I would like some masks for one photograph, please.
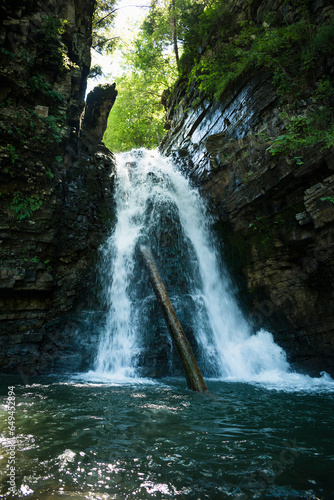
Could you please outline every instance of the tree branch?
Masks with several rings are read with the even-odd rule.
[[[111,11],[106,15],[98,20],[97,20],[95,24],[98,25],[107,18],[112,15],[117,11],[121,9],[130,7],[143,8],[150,8],[150,6],[140,5],[127,5],[125,6],[116,8]]]

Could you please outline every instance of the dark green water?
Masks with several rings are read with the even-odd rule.
[[[9,386],[15,386],[16,402],[16,485],[18,492],[13,498],[50,499],[163,499],[174,498],[199,499],[220,499],[281,498],[334,499],[334,436],[333,393],[318,393],[276,391],[245,383],[208,381],[209,393],[203,395],[191,392],[185,386],[184,380],[167,379],[160,383],[109,385],[48,378],[30,379],[26,387],[19,378],[3,376],[1,380],[1,436],[2,448],[0,461],[2,498],[12,498],[8,492],[8,456],[9,448],[6,397]]]

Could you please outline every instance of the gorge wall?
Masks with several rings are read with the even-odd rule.
[[[223,93],[219,101],[207,98],[185,79],[179,81],[172,94],[163,96],[167,114],[166,127],[168,131],[161,146],[162,153],[173,157],[200,187],[210,204],[215,221],[216,234],[228,266],[238,286],[238,299],[256,330],[262,327],[269,329],[278,343],[287,351],[290,362],[310,373],[316,374],[324,370],[334,374],[334,270],[333,263],[334,239],[334,147],[323,140],[302,141],[303,131],[294,129],[291,124],[304,120],[313,113],[320,117],[323,109],[329,109],[331,123],[333,122],[334,86],[334,55],[333,48],[324,55],[319,53],[309,86],[302,95],[282,98],[274,84],[272,72],[264,66],[260,70],[254,66],[241,73]],[[275,0],[269,2],[241,0],[229,3],[234,17],[242,21],[251,21],[256,26],[265,26],[271,35],[268,13],[280,21],[282,26],[299,21],[301,17],[300,5],[307,5],[309,18],[319,26],[330,25],[334,19],[334,5],[329,1],[291,2]],[[330,84],[328,94],[319,100],[317,90],[324,76]],[[293,134],[296,146],[286,147]],[[275,152],[275,147],[285,141],[285,146]],[[317,129],[318,124],[313,120],[311,128]]]
[[[0,172],[0,371],[26,374],[62,370],[81,369],[87,367],[93,352],[90,346],[97,334],[96,326],[101,315],[97,310],[94,262],[101,239],[107,234],[113,214],[112,190],[114,165],[113,156],[101,143],[107,117],[117,93],[114,87],[96,88],[89,98],[84,118],[86,84],[90,66],[90,51],[94,0],[50,0],[45,2],[20,0],[14,3],[6,0],[1,4],[0,53],[1,68],[0,111],[1,129]]]
[[[50,0],[46,2],[22,0],[13,3],[6,0],[1,4],[0,51],[0,134],[0,371],[27,374],[64,370],[83,370],[90,366],[100,325],[104,320],[94,264],[102,238],[108,234],[113,214],[113,156],[101,143],[107,116],[117,94],[114,85],[96,89],[84,104],[89,67],[94,0]],[[325,53],[318,50],[316,65],[308,75],[309,84],[298,96],[282,97],[274,83],[271,67],[249,67],[238,75],[217,100],[208,98],[184,78],[179,81],[172,94],[164,96],[167,114],[166,127],[168,131],[161,146],[162,153],[173,157],[198,185],[209,202],[215,222],[216,235],[226,262],[236,282],[238,300],[256,329],[263,327],[273,332],[276,341],[285,348],[291,362],[311,373],[325,370],[334,375],[334,274],[333,263],[334,241],[334,147],[323,137],[314,141],[301,140],[313,128],[317,131],[323,121],[334,120],[334,62],[333,43]],[[270,16],[285,26],[299,21],[303,7],[313,24],[324,26],[333,24],[334,8],[331,0],[310,0],[291,2],[284,0],[230,0],[232,19],[264,27],[271,36]]]

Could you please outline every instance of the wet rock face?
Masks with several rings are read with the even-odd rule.
[[[91,20],[94,6],[93,0],[51,0],[47,2],[21,2],[3,2],[1,7],[0,50],[1,69],[0,110],[1,143],[0,152],[0,372],[17,371],[18,367],[25,373],[64,369],[79,369],[87,365],[89,359],[88,348],[97,336],[101,314],[94,315],[93,330],[87,326],[87,315],[84,310],[95,310],[100,308],[95,285],[97,250],[104,236],[108,233],[113,214],[113,200],[112,195],[114,164],[113,156],[100,141],[102,136],[85,136],[80,131],[87,77],[90,65]],[[110,101],[105,109],[112,107]]]
[[[334,375],[334,205],[333,201],[334,163],[334,147],[325,148],[320,143],[301,148],[293,154],[270,154],[268,137],[276,137],[286,133],[286,123],[283,118],[289,107],[277,95],[270,76],[264,72],[250,73],[240,76],[233,89],[225,92],[220,103],[203,100],[194,108],[191,104],[199,95],[194,87],[187,96],[185,83],[181,82],[166,102],[167,133],[161,146],[162,152],[173,157],[200,187],[207,198],[216,220],[215,229],[222,245],[222,253],[239,287],[238,297],[241,306],[254,325],[254,330],[263,327],[273,332],[276,341],[286,349],[290,360],[298,367],[315,374],[324,370]],[[292,20],[295,14],[292,3],[272,2],[251,2],[252,18],[261,23],[269,4],[277,13],[284,7]],[[311,2],[315,18],[321,23],[334,13],[330,2]],[[295,116],[305,116],[313,110],[314,102],[309,98],[294,103]],[[251,14],[245,2],[232,2],[237,15],[245,19]],[[322,66],[333,86],[334,73],[333,58],[329,58]]]

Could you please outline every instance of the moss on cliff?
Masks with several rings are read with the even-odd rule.
[[[240,18],[232,14],[232,6],[227,2],[212,2],[209,7],[204,9],[197,22],[190,26],[185,38],[184,52],[181,59],[182,77],[187,76],[189,80],[189,89],[195,82],[205,97],[219,99],[227,87],[245,71],[266,69],[270,71],[278,93],[284,98],[290,97],[295,98],[301,97],[311,86],[325,57],[331,53],[334,40],[334,20],[329,18],[322,26],[312,21],[312,2],[304,1],[294,6],[293,13],[282,5],[280,10],[273,12],[269,2],[265,12],[260,19],[250,13]],[[332,95],[334,90],[328,89]]]

